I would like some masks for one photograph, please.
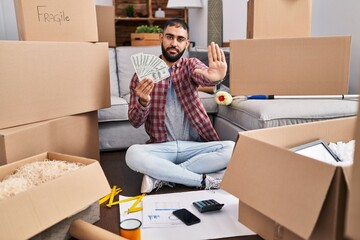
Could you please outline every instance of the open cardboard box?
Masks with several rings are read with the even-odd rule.
[[[28,191],[20,193],[12,197],[0,200],[0,236],[4,239],[27,239],[39,233],[64,219],[69,217],[87,208],[102,197],[110,192],[110,187],[108,182],[98,161],[96,160],[68,155],[52,152],[47,152],[9,164],[0,167],[0,179],[2,179],[10,174],[23,164],[48,159],[64,160],[71,162],[80,162],[85,164],[86,166],[76,171],[63,176],[30,189]]]
[[[1,111],[0,118],[0,129],[46,120],[97,110],[103,108],[110,107],[110,90],[108,44],[104,43],[32,41],[0,41],[0,64],[1,68],[0,75],[1,83],[0,106]]]
[[[98,42],[98,37],[97,20],[95,6],[95,0],[30,0],[14,0],[19,36],[21,40],[34,41],[61,41]]]
[[[354,158],[354,163],[352,168],[350,189],[348,201],[347,206],[347,211],[345,225],[346,225],[345,232],[345,236],[351,239],[360,239],[360,230],[359,226],[360,220],[360,189],[359,185],[360,181],[360,117],[357,120],[356,132],[355,136],[356,142]]]
[[[312,37],[292,38],[258,39],[230,40],[230,92],[232,96],[243,95],[317,95],[348,94],[350,52],[351,36],[336,36],[332,37]]]
[[[233,154],[222,183],[220,187],[238,197],[240,202],[239,211],[239,221],[261,236],[266,239],[339,239],[343,238],[345,206],[350,167],[338,167],[328,164],[295,153],[288,149],[322,138],[326,143],[342,141],[347,142],[354,139],[356,117],[346,118],[273,128],[241,132],[240,131]]]
[[[97,111],[93,111],[91,112],[59,118],[50,120],[3,129],[0,129],[0,165],[11,163],[16,161],[48,151],[60,152],[66,154],[84,157],[93,159],[100,160],[98,126],[98,120]]]
[[[249,0],[247,4],[247,38],[274,38],[297,37],[303,37],[310,36],[311,30],[311,24],[312,0],[274,0],[270,1],[256,0]]]

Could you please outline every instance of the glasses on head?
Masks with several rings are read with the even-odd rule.
[[[174,35],[170,34],[165,34],[165,38],[170,41],[172,41],[176,39],[178,41],[176,42],[182,43],[186,41],[188,39],[182,36],[175,37]]]

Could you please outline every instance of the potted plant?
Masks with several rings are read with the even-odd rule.
[[[153,25],[141,25],[136,28],[135,33],[131,33],[131,45],[134,46],[143,46],[160,45],[159,34],[163,32],[162,28],[156,25],[152,26]]]
[[[134,6],[130,4],[126,6],[125,11],[127,16],[130,17],[134,17]]]
[[[156,25],[152,26],[148,25],[142,25],[137,27],[135,33],[162,33],[163,31],[161,27],[160,29],[160,27]]]

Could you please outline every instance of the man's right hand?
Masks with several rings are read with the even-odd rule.
[[[150,95],[153,89],[155,84],[153,80],[148,78],[144,78],[146,79],[141,80],[137,86],[136,85],[135,92],[138,97],[139,97],[139,101],[141,105],[145,107],[149,105],[150,103],[151,97]]]

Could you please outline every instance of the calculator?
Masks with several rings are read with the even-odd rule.
[[[209,200],[205,200],[197,201],[193,202],[193,204],[200,213],[204,213],[207,212],[220,210],[224,205],[217,202],[216,200],[212,199],[207,199]]]

